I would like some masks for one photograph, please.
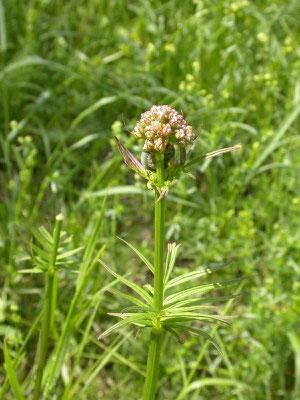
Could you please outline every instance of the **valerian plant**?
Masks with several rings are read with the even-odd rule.
[[[233,316],[218,315],[214,303],[236,296],[210,297],[204,296],[209,292],[219,288],[237,283],[244,278],[239,278],[219,283],[212,283],[196,284],[186,289],[180,289],[180,285],[187,282],[195,283],[197,279],[208,275],[225,267],[229,262],[208,268],[203,267],[172,279],[172,273],[180,245],[175,243],[169,243],[164,266],[165,246],[165,222],[166,200],[170,187],[176,183],[182,174],[186,173],[190,174],[190,169],[205,159],[214,157],[226,152],[237,150],[238,147],[224,148],[190,159],[191,154],[195,146],[196,135],[193,127],[187,124],[183,116],[167,105],[154,106],[148,111],[143,113],[132,133],[136,138],[145,140],[141,157],[141,162],[116,138],[117,144],[126,164],[133,170],[147,180],[147,187],[155,192],[155,244],[154,265],[132,245],[123,240],[139,257],[154,275],[154,287],[148,283],[142,287],[120,275],[109,267],[101,260],[98,260],[106,270],[118,280],[132,289],[135,295],[124,293],[110,288],[111,293],[118,295],[134,304],[119,313],[110,314],[122,319],[100,335],[99,340],[113,331],[126,325],[132,324],[140,328],[149,327],[151,331],[146,376],[143,399],[148,400],[155,399],[163,334],[167,331],[176,337],[180,342],[180,332],[184,331],[201,336],[207,339],[220,351],[215,340],[200,328],[199,323],[227,323]],[[191,146],[188,152],[186,146]]]

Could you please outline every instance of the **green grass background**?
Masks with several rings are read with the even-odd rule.
[[[131,278],[142,285],[151,279],[143,266],[125,245],[116,239],[118,235],[134,244],[149,257],[153,257],[153,198],[147,195],[144,182],[124,165],[112,139],[115,133],[137,157],[142,148],[129,134],[140,114],[154,104],[168,104],[184,112],[187,121],[199,132],[195,154],[199,155],[225,146],[242,145],[240,151],[207,161],[193,170],[196,180],[186,177],[172,188],[167,210],[167,240],[182,243],[176,274],[235,257],[236,261],[211,279],[223,280],[244,275],[252,276],[243,287],[243,297],[235,302],[230,312],[240,316],[227,327],[219,328],[217,339],[224,352],[223,358],[210,345],[193,379],[195,383],[186,399],[300,399],[300,266],[300,231],[299,220],[300,198],[300,155],[299,146],[300,80],[299,35],[300,3],[296,0],[224,0],[166,1],[76,0],[0,0],[1,95],[0,216],[0,258],[1,266],[0,335],[7,336],[12,359],[18,350],[42,307],[44,279],[42,275],[21,275],[18,271],[32,266],[25,257],[31,235],[25,221],[53,229],[54,216],[61,211],[65,216],[64,229],[72,238],[72,247],[85,246],[100,211],[103,197],[109,187],[103,223],[97,239],[96,250],[109,241],[103,259],[121,274],[131,273]],[[105,339],[100,348],[96,341],[97,335],[114,322],[107,312],[118,312],[127,305],[125,301],[99,292],[112,279],[98,266],[86,286],[74,320],[62,369],[50,398],[60,400],[90,316],[91,326],[81,359],[76,369],[73,399],[137,399],[141,397],[149,333],[141,332],[136,340],[133,328]],[[161,365],[159,399],[176,399],[182,389],[203,345],[202,339],[191,336],[181,345],[167,335]],[[76,275],[63,269],[60,273],[56,329],[51,338],[50,350],[56,346],[74,290]],[[37,326],[25,347],[17,372],[23,389],[30,399],[35,351],[39,331]],[[4,383],[5,369],[0,366],[0,383]],[[73,270],[80,269],[75,258]],[[7,392],[7,399],[13,399],[11,392]]]

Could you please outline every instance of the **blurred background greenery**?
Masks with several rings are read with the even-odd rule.
[[[145,183],[125,167],[112,139],[115,134],[138,156],[142,149],[129,133],[142,112],[154,104],[168,104],[184,112],[187,121],[199,132],[195,154],[199,155],[222,147],[241,145],[241,151],[205,162],[194,170],[196,180],[187,177],[171,189],[168,203],[167,239],[183,243],[176,273],[236,257],[235,262],[212,278],[222,280],[245,275],[252,275],[243,288],[243,297],[234,304],[230,312],[240,316],[228,327],[219,329],[217,339],[224,351],[223,358],[210,345],[192,380],[203,383],[200,392],[197,383],[185,399],[300,399],[300,266],[300,238],[299,219],[300,197],[299,161],[300,65],[299,35],[300,3],[296,0],[193,0],[135,0],[131,1],[111,0],[0,0],[1,98],[0,214],[1,222],[0,252],[1,272],[0,335],[9,337],[12,358],[42,307],[43,276],[18,274],[18,270],[32,267],[25,258],[30,232],[26,226],[26,220],[37,226],[53,227],[54,216],[61,211],[65,216],[64,229],[73,236],[72,245],[76,247],[86,243],[99,212],[104,195],[109,187],[104,220],[96,248],[108,241],[104,259],[121,274],[130,272],[137,282],[145,283],[151,278],[129,249],[116,239],[116,234],[134,244],[151,258],[153,254],[153,198],[147,194]],[[131,334],[114,353],[110,353],[92,379],[77,383],[74,396],[79,399],[137,399],[141,396],[148,335],[142,331],[137,341],[131,329]],[[199,338],[187,337],[183,346],[167,335],[165,344],[166,354],[162,359],[159,399],[176,399],[194,365],[203,343]],[[88,379],[103,351],[96,342],[97,334],[114,322],[107,312],[117,312],[127,305],[121,300],[106,293],[101,298],[76,375]],[[60,399],[86,322],[94,310],[92,301],[84,310],[78,310],[78,317],[52,399]],[[62,270],[60,280],[56,331],[50,342],[53,349],[61,331],[69,301],[74,290],[74,274]],[[24,379],[24,390],[30,387],[31,370],[38,334],[37,328],[27,347],[17,373]],[[98,267],[85,288],[84,299],[87,303],[111,278]],[[114,336],[105,339],[106,347],[114,343]],[[0,376],[5,372],[1,365]]]

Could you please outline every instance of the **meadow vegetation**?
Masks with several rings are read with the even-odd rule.
[[[213,336],[224,355],[202,338],[185,334],[182,345],[171,335],[166,335],[162,348],[158,399],[295,400],[300,398],[300,265],[300,238],[299,219],[300,197],[300,137],[299,133],[300,93],[299,2],[295,0],[247,0],[141,1],[101,0],[71,1],[54,0],[38,1],[0,0],[1,103],[0,178],[0,261],[1,265],[0,338],[0,399],[15,399],[20,392],[29,399],[33,394],[33,382],[38,362],[36,352],[39,337],[44,299],[45,275],[41,270],[27,271],[51,262],[51,239],[57,214],[63,214],[64,241],[57,250],[61,268],[58,273],[55,312],[51,315],[47,359],[42,386],[47,399],[141,399],[146,368],[148,332],[131,328],[97,341],[97,337],[112,324],[110,314],[128,307],[126,300],[104,290],[110,287],[121,289],[97,261],[100,256],[114,270],[141,285],[152,281],[152,276],[137,256],[117,236],[132,244],[153,261],[153,194],[146,189],[145,181],[125,166],[113,137],[117,136],[136,157],[140,158],[141,146],[130,134],[141,114],[155,104],[168,104],[180,111],[199,134],[194,152],[196,156],[224,147],[241,145],[241,150],[203,162],[192,171],[196,179],[186,176],[169,191],[166,218],[166,241],[182,243],[174,271],[174,276],[235,258],[234,262],[208,278],[207,282],[218,282],[247,275],[252,277],[233,288],[223,288],[218,295],[243,292],[243,296],[220,306],[220,311],[240,316],[227,326],[205,326],[205,331]],[[20,386],[16,382],[13,391],[6,375],[7,369],[16,373]]]

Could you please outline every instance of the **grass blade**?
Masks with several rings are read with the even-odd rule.
[[[255,173],[255,172],[263,163],[266,159],[274,150],[277,147],[278,143],[282,137],[289,128],[291,126],[298,116],[300,112],[300,103],[298,103],[291,112],[285,119],[281,125],[280,126],[277,132],[270,143],[266,147],[262,153],[256,160],[252,166],[251,170],[249,173],[247,181],[249,181]]]
[[[100,108],[106,105],[111,104],[119,99],[119,96],[110,96],[108,97],[104,97],[100,99],[96,102],[81,112],[73,121],[70,127],[71,131],[72,130],[78,126],[84,119],[96,111]]]
[[[4,347],[4,352],[5,366],[10,384],[11,388],[16,400],[25,400],[25,397],[23,396],[20,384],[18,380],[16,372],[14,368],[13,363],[10,357],[8,350],[6,341],[5,340]]]
[[[294,332],[289,332],[288,335],[292,348],[294,352],[295,360],[295,378],[294,389],[293,394],[295,399],[296,399],[300,397],[300,337]]]
[[[188,393],[207,386],[233,386],[240,389],[250,389],[250,387],[243,383],[236,380],[224,378],[203,378],[205,379],[198,380],[186,386],[185,389],[177,400],[182,400],[187,398]]]

